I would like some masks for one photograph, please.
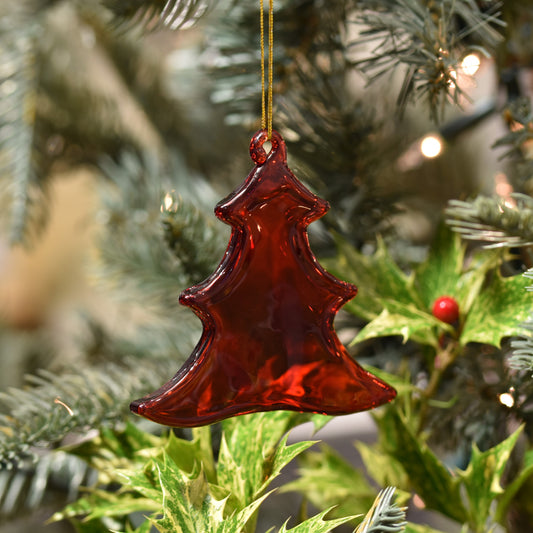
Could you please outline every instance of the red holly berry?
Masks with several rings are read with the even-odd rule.
[[[432,314],[438,319],[446,323],[450,324],[454,324],[458,320],[459,316],[459,307],[456,301],[453,297],[449,296],[443,296],[436,299],[433,305],[432,310]]]

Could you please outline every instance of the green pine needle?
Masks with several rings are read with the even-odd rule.
[[[405,514],[406,509],[398,507],[393,501],[395,487],[388,487],[380,492],[376,498],[372,507],[354,533],[398,533],[405,530],[406,523]]]
[[[533,243],[533,199],[525,195],[515,194],[511,196],[516,204],[512,205],[500,198],[478,197],[470,202],[455,200],[450,201],[446,210],[447,222],[453,230],[457,232],[465,239],[488,242],[487,247],[495,248],[502,247],[513,247],[526,246]]]
[[[366,7],[356,19],[362,31],[352,44],[357,51],[362,45],[368,45],[372,48],[365,58],[355,59],[354,63],[371,81],[402,66],[406,67],[403,84],[397,101],[402,110],[409,101],[423,99],[427,102],[433,119],[438,120],[448,99],[457,104],[462,91],[458,84],[456,75],[461,58],[469,47],[480,50],[485,54],[496,48],[502,37],[495,27],[504,25],[500,19],[499,4],[495,4],[492,11],[483,12],[473,0],[376,0],[362,3]]]
[[[40,159],[37,147],[36,135],[36,108],[38,69],[35,50],[40,30],[40,14],[26,4],[7,1],[0,8],[0,50],[1,54],[0,79],[2,94],[0,101],[0,184],[2,194],[9,204],[9,208],[4,210],[7,214],[5,222],[9,226],[10,240],[15,243],[27,242],[30,230],[33,231],[42,226],[47,214],[46,205],[44,201],[43,181],[46,174],[46,167]]]
[[[0,394],[2,409],[0,416],[0,468],[12,468],[22,460],[38,458],[38,451],[59,445],[68,434],[86,434],[89,430],[124,420],[129,411],[130,400],[154,391],[172,374],[175,365],[167,361],[128,359],[119,364],[108,363],[95,367],[78,368],[76,372],[58,374],[44,370],[27,378],[29,387],[24,389],[11,389]]]
[[[191,26],[215,3],[211,0],[104,0],[104,4],[113,14],[120,25],[130,28],[136,26],[151,31],[167,28],[173,30]]]

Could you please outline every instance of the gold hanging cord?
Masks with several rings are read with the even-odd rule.
[[[261,119],[262,128],[267,130],[269,140],[271,137],[272,130],[273,86],[273,55],[274,41],[273,22],[274,0],[269,0],[268,36],[268,98],[266,98],[265,84],[265,39],[264,16],[264,0],[260,0],[260,36],[261,58],[261,83],[262,105],[262,121]]]

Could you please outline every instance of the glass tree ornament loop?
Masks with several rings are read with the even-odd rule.
[[[263,165],[270,155],[279,154],[283,162],[286,162],[287,157],[285,144],[279,133],[273,129],[270,138],[267,129],[261,129],[253,136],[250,145],[250,155],[253,161],[258,165]],[[271,145],[271,150],[268,154],[263,147],[266,141],[270,141]]]

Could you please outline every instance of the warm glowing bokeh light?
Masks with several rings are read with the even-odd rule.
[[[508,199],[514,191],[512,186],[509,182],[507,176],[503,172],[499,172],[494,176],[495,184],[495,190],[496,194],[503,198]]]
[[[428,135],[423,138],[420,144],[420,150],[423,156],[427,158],[434,158],[440,155],[442,151],[443,147],[442,142],[440,138],[434,135]]]
[[[476,54],[469,54],[464,57],[461,63],[461,67],[463,72],[469,76],[473,76],[477,72],[480,67],[481,63],[479,56]]]
[[[163,199],[162,203],[161,208],[160,207],[161,212],[169,211],[176,212],[178,207],[178,202],[172,191],[172,192],[166,193]]]
[[[416,508],[420,509],[424,509],[426,506],[425,502],[422,499],[418,494],[414,494],[413,499],[413,503]]]
[[[499,395],[499,399],[500,403],[509,408],[513,407],[515,402],[514,398],[511,394],[506,392]]]

